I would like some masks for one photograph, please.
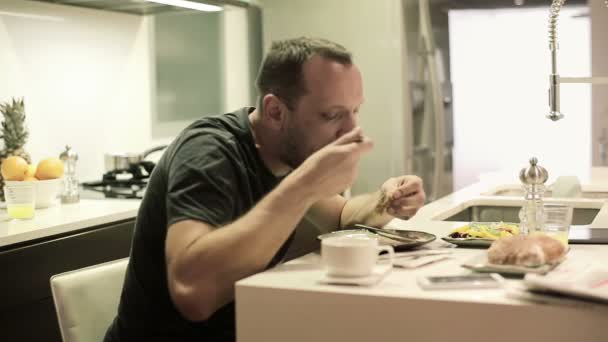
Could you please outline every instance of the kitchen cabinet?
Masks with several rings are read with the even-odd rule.
[[[56,317],[49,281],[52,275],[116,259],[127,257],[129,253],[135,219],[131,218],[120,221],[89,227],[59,235],[2,247],[0,251],[0,268],[2,275],[0,282],[0,335],[2,341],[62,341]]]
[[[161,139],[174,136],[193,121],[203,116],[216,115],[243,107],[255,105],[257,91],[254,85],[257,72],[262,59],[261,10],[258,6],[237,7],[230,6],[220,12],[170,12],[156,15],[149,20],[150,48],[151,123],[152,137]]]

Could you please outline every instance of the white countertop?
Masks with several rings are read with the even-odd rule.
[[[321,341],[347,340],[352,341],[381,340],[410,337],[412,341],[453,339],[487,341],[488,337],[484,332],[493,333],[500,328],[501,334],[492,337],[496,341],[509,341],[521,339],[540,341],[560,341],[581,339],[588,341],[608,341],[608,331],[603,328],[608,321],[608,306],[591,305],[583,310],[579,308],[535,304],[508,297],[504,289],[423,291],[417,284],[417,277],[425,275],[448,275],[470,273],[460,265],[465,261],[483,254],[485,249],[453,248],[453,257],[449,260],[413,270],[395,268],[381,283],[371,287],[328,285],[318,283],[324,273],[318,254],[310,254],[236,283],[237,333],[239,341],[277,341],[281,340],[302,341],[310,340]],[[480,195],[505,184],[499,180],[484,180],[427,205],[421,209],[415,217],[407,221],[395,219],[386,226],[397,229],[420,230],[435,234],[439,241],[433,242],[438,249],[445,246],[439,239],[463,222],[440,221],[435,218],[446,218],[472,204],[490,201],[496,205],[516,205],[524,202],[519,198]],[[608,245],[572,245],[567,260],[557,270],[566,271],[608,260]],[[565,201],[584,208],[603,208],[593,223],[608,229],[605,199],[570,199]],[[604,191],[606,184],[584,184],[584,189]],[[475,335],[465,329],[466,325],[477,325]],[[561,319],[568,320],[571,324],[555,325]],[[517,284],[519,280],[508,280],[509,285]],[[444,328],[437,329],[439,322]]]
[[[79,203],[71,204],[58,204],[48,208],[36,209],[34,218],[26,220],[18,220],[9,218],[5,209],[0,210],[0,247],[25,242],[36,239],[44,238],[118,221],[135,218],[140,204],[140,200],[121,200],[117,199],[97,200],[81,199]]]

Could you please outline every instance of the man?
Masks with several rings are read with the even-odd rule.
[[[305,217],[318,226],[336,229],[356,222],[379,226],[396,217],[406,218],[412,216],[424,202],[425,197],[419,177],[407,176],[389,179],[378,192],[347,200],[339,195],[355,181],[359,158],[373,147],[357,125],[357,117],[363,98],[361,74],[352,62],[350,53],[341,46],[322,39],[299,38],[274,43],[264,61],[257,80],[260,95],[259,108],[244,108],[233,113],[200,119],[184,130],[167,149],[152,174],[138,215],[130,259],[118,314],[106,336],[107,341],[234,341],[234,282],[271,267],[282,260],[293,239],[295,227]]]

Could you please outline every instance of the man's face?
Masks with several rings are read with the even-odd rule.
[[[319,56],[314,56],[303,65],[303,73],[306,91],[292,106],[294,108],[288,112],[281,131],[283,146],[282,152],[280,157],[282,162],[293,168],[297,167],[307,158],[315,152],[357,126],[357,117],[359,109],[364,100],[361,75],[356,65],[344,65]]]

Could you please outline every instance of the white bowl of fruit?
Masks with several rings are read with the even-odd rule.
[[[6,186],[20,186],[18,185],[33,182],[35,189],[35,208],[46,208],[55,204],[59,196],[63,187],[63,182],[62,178],[64,171],[63,163],[59,158],[53,157],[42,160],[36,165],[29,165],[26,160],[21,157],[15,156],[10,156],[3,161],[0,167],[1,173],[4,179]]]

